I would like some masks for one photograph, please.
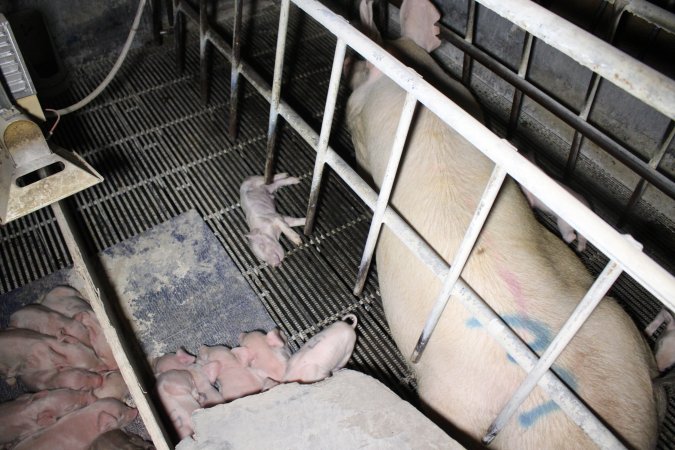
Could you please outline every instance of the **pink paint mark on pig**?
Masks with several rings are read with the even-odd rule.
[[[299,179],[282,173],[274,176],[272,184],[266,185],[262,176],[253,176],[245,179],[240,188],[240,203],[245,214],[250,231],[247,235],[251,249],[256,256],[273,267],[279,266],[284,257],[284,250],[278,241],[282,233],[296,246],[301,245],[302,241],[300,237],[291,227],[305,225],[305,218],[294,218],[280,215],[275,208],[273,195],[280,187],[299,183]]]
[[[319,381],[329,376],[346,365],[352,354],[356,339],[355,329],[357,322],[356,315],[350,314],[339,321],[329,326],[313,337],[307,342],[290,358],[284,378],[284,382],[298,382],[309,383]],[[351,320],[351,325],[345,320]]]
[[[499,272],[499,275],[506,283],[509,291],[513,297],[516,304],[516,306],[521,313],[527,313],[527,300],[522,290],[522,285],[514,274],[506,268],[502,268]]]

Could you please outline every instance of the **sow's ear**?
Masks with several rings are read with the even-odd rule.
[[[429,0],[404,0],[400,9],[400,19],[402,35],[412,40],[419,46],[430,52],[439,47],[441,42],[437,36],[441,30],[436,24],[440,18],[440,13]]]

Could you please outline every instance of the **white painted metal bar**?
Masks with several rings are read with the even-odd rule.
[[[675,81],[647,66],[627,56],[623,52],[529,0],[476,0],[481,4],[555,48],[566,54],[582,65],[590,69],[609,81],[672,119],[675,118]]]
[[[580,220],[590,223],[582,228],[570,222],[580,232],[593,227],[596,240],[603,233],[615,231],[586,209],[565,191],[505,145],[476,121],[469,117],[452,103],[417,77],[410,77],[404,66],[353,28],[341,17],[335,15],[316,1],[306,0],[293,1],[338,37],[365,56],[379,68],[408,91],[413,90],[427,107],[448,123],[458,120],[454,127],[471,142],[498,164],[503,164],[510,173],[529,190],[545,201],[555,199],[564,210],[562,214],[580,214]],[[452,294],[462,303],[522,368],[529,372],[534,366],[538,358],[523,342],[460,277]],[[561,408],[576,423],[602,448],[622,448],[621,444],[606,428],[550,370],[539,380],[539,385]],[[440,279],[446,278],[449,270],[447,263],[404,221],[388,206],[384,213],[384,222],[419,259]],[[373,210],[377,202],[377,195],[353,169],[328,146],[325,161],[354,191]],[[318,135],[298,114],[282,101],[277,112],[313,147],[317,149]],[[664,270],[641,253],[628,252],[622,247],[617,250],[610,235],[610,242],[606,245],[596,245],[612,258],[615,253],[648,270],[656,268],[656,272]],[[241,61],[241,72],[256,89],[270,102],[273,96],[268,85],[246,62]],[[231,58],[231,50],[226,42],[215,35],[211,37],[214,44],[226,57]],[[656,274],[655,279],[666,279],[663,292],[669,292],[667,288],[673,285],[673,279]],[[595,222],[601,222],[605,228],[595,229]],[[648,276],[648,281],[655,281]]]
[[[591,287],[558,333],[552,341],[533,369],[529,373],[488,429],[487,433],[483,439],[483,443],[488,444],[492,442],[536,386],[539,380],[549,369],[607,293],[622,272],[621,266],[614,261],[610,261]],[[633,243],[637,242],[628,237]]]
[[[308,203],[304,232],[307,236],[312,231],[316,215],[316,211],[325,164],[325,157],[328,146],[340,82],[346,51],[346,45],[343,40],[338,39],[334,56],[331,74],[324,111],[320,135],[316,149],[317,153]]]
[[[366,58],[385,74],[407,91],[414,92],[418,100],[498,165],[503,166],[514,179],[552,209],[561,217],[611,259],[621,263],[625,271],[646,288],[668,308],[675,309],[675,278],[645,254],[626,242],[622,235],[596,215],[559,185],[535,167],[475,119],[418,76],[411,76],[406,66],[347,23],[344,19],[336,15],[315,0],[292,0],[301,8],[335,35],[345,40],[348,45]],[[675,89],[668,93],[661,93],[666,97],[675,95]],[[646,80],[634,81],[644,85]]]
[[[372,260],[373,253],[378,239],[382,224],[384,212],[388,205],[395,178],[398,171],[400,161],[405,145],[417,102],[414,96],[409,91],[405,99],[392,146],[392,149],[381,185],[377,203],[374,210],[368,235],[359,267],[355,286],[353,291],[354,295],[360,295],[363,289]]]
[[[264,170],[265,180],[267,184],[271,183],[273,177],[274,159],[276,148],[277,125],[281,86],[283,71],[284,57],[290,7],[290,0],[282,0],[278,31],[273,82],[268,129],[267,152],[267,157]]]
[[[80,249],[83,245],[82,238],[76,231],[74,219],[69,213],[68,208],[61,202],[55,202],[51,207],[73,262],[73,270],[83,281],[83,294],[88,300],[100,324],[106,340],[110,346],[124,381],[127,386],[150,437],[158,450],[167,450],[171,448],[168,436],[150,399],[148,393],[143,387],[135,369],[130,360],[118,327],[111,310],[110,304],[103,291],[98,288],[99,284],[96,279],[96,271],[92,269],[92,264]]]
[[[417,363],[422,355],[431,336],[449,300],[451,294],[465,266],[471,252],[482,229],[505,179],[506,171],[499,166],[495,166],[477,208],[450,266],[450,270],[444,281],[443,286],[429,315],[411,357],[412,363]]]

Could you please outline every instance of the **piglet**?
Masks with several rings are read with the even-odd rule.
[[[670,312],[666,309],[662,309],[651,323],[645,328],[645,332],[648,336],[652,336],[665,321],[666,326],[665,330],[658,336],[655,346],[655,355],[658,368],[660,372],[664,372],[675,364],[675,322]]]
[[[349,360],[353,351],[356,339],[355,328],[358,320],[354,314],[348,314],[340,321],[334,323],[315,335],[294,354],[290,358],[284,378],[284,382],[298,382],[309,383],[319,381],[330,376],[334,372],[344,367]],[[346,320],[352,321],[351,326]]]
[[[74,411],[93,403],[96,399],[89,391],[78,391],[67,389],[57,389],[48,391],[43,391],[32,394],[24,394],[12,401],[0,403],[0,447],[25,438],[53,424],[62,417]]]
[[[10,316],[9,325],[10,328],[23,328],[32,330],[59,338],[60,336],[67,335],[74,337],[86,345],[90,345],[90,339],[88,330],[82,323],[49,308],[39,304],[32,304],[19,309]]]
[[[290,350],[287,344],[285,336],[279,329],[274,329],[265,334],[258,331],[240,334],[239,339],[240,346],[232,349],[232,353],[238,358],[243,365],[251,368],[264,380],[268,378],[274,381],[282,381],[290,355]],[[267,381],[267,386],[271,387],[269,381]]]
[[[105,368],[92,349],[84,345],[76,339],[68,336],[64,337],[62,340],[27,329],[9,329],[0,331],[0,375],[11,379],[17,376],[29,377],[36,372],[60,370],[67,368],[80,368],[98,371]]]
[[[215,370],[215,379],[217,382],[219,391],[226,402],[248,395],[257,393],[270,388],[279,383],[268,378],[264,379],[256,372],[242,363],[229,348],[222,346],[202,346],[199,350],[198,361],[202,364],[207,365],[213,370]]]
[[[92,391],[97,398],[105,398],[110,397],[115,398],[127,404],[131,401],[128,388],[120,372],[121,371],[108,371],[100,374],[102,380],[100,386]]]
[[[89,304],[80,294],[77,290],[67,286],[58,286],[50,291],[41,299],[40,303],[44,306],[60,313],[81,323],[87,330],[90,343],[96,353],[105,364],[107,370],[117,370],[118,366],[115,360],[111,349],[105,337],[100,324]]]
[[[189,372],[182,370],[169,370],[161,373],[157,379],[157,391],[167,414],[172,422],[179,438],[182,439],[192,434],[194,427],[191,416],[193,412],[201,407],[199,400],[199,393],[192,377]]]
[[[153,370],[156,375],[169,370],[184,370],[191,364],[196,363],[196,357],[182,349],[178,349],[175,353],[168,353],[155,359],[153,363]]]
[[[26,373],[18,376],[28,391],[38,391],[48,389],[66,388],[76,390],[87,390],[98,389],[102,386],[103,380],[101,375],[86,369],[78,368],[68,368],[61,370],[46,370]]]
[[[88,450],[153,450],[156,448],[149,442],[145,441],[139,436],[132,434],[125,433],[124,431],[118,429],[107,432],[99,436],[91,445]]]
[[[75,411],[63,417],[54,424],[32,435],[18,444],[14,449],[19,450],[87,450],[97,437],[110,430],[123,427],[130,423],[137,415],[137,410],[127,407],[118,400],[110,398],[98,400],[83,408]]]
[[[240,188],[240,203],[245,214],[250,231],[246,236],[249,240],[251,249],[256,256],[273,267],[279,266],[284,257],[284,251],[278,240],[282,233],[297,246],[302,243],[301,238],[291,227],[305,225],[305,218],[294,218],[280,215],[275,209],[273,193],[280,187],[300,183],[296,177],[289,177],[285,172],[274,176],[272,184],[266,185],[262,176],[253,176],[245,179]]]

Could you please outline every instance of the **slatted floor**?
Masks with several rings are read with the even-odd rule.
[[[193,208],[198,210],[272,316],[295,343],[301,343],[315,331],[351,310],[360,318],[358,342],[350,367],[378,378],[403,397],[415,403],[415,379],[389,335],[380,300],[375,269],[370,275],[364,292],[358,299],[350,293],[372,214],[333,173],[328,172],[314,233],[295,249],[285,239],[281,240],[288,252],[282,267],[274,270],[262,264],[251,254],[244,237],[247,230],[237,191],[243,178],[263,172],[269,104],[250,87],[245,87],[238,140],[232,142],[226,134],[229,103],[229,66],[216,54],[210,102],[205,105],[200,101],[198,47],[193,35],[188,41],[185,73],[175,73],[173,43],[132,52],[121,71],[101,97],[81,111],[63,118],[53,138],[62,147],[77,151],[105,177],[104,182],[70,199],[93,251],[100,251]],[[50,209],[46,208],[0,228],[0,293],[7,292],[71,264]],[[292,10],[286,64],[293,76],[285,76],[284,97],[317,131],[320,126],[335,40],[320,27]],[[281,189],[277,197],[277,208],[288,215],[304,217],[315,153],[291,128],[282,126],[276,170],[301,177],[301,184]],[[246,30],[243,54],[262,75],[271,81],[278,15],[277,8],[263,10]],[[73,77],[73,89],[63,103],[83,97],[104,77],[114,61],[106,59],[82,67]],[[331,145],[349,160],[353,158],[342,115],[346,91],[341,92]],[[672,448],[675,434],[675,401],[671,395],[667,422],[658,448]],[[638,323],[648,321],[655,313],[631,299],[635,289],[630,287],[624,303]],[[584,261],[595,270],[601,269],[602,262],[591,254]]]

